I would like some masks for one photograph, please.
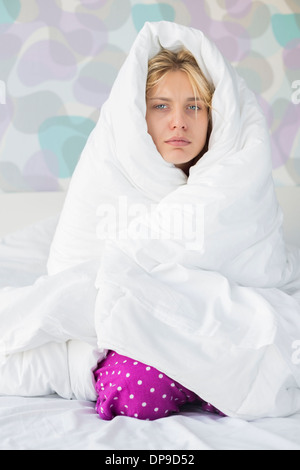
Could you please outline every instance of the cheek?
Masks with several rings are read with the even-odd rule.
[[[149,114],[147,112],[146,114],[146,120],[148,133],[152,136],[153,132],[153,120]]]
[[[194,129],[194,135],[196,136],[196,140],[199,145],[203,144],[204,141],[204,144],[207,138],[208,130],[208,122],[207,120],[203,120],[203,122],[199,125],[198,123],[197,125]]]
[[[149,116],[147,117],[146,115],[146,119],[148,132],[156,144],[159,137],[160,126],[158,125],[157,120],[156,120]]]

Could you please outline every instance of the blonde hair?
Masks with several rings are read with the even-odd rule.
[[[146,85],[146,98],[154,86],[155,87],[164,77],[169,72],[179,70],[184,72],[188,75],[195,97],[198,95],[202,100],[209,110],[211,109],[214,90],[213,86],[204,75],[192,53],[184,48],[182,48],[176,52],[165,49],[163,49],[148,62],[148,73]]]

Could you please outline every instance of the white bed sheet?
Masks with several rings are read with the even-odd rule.
[[[96,416],[92,402],[69,401],[53,396],[41,398],[28,398],[12,397],[0,399],[0,449],[15,450],[169,450],[300,450],[300,415],[282,419],[265,419],[250,423],[238,419],[222,418],[204,413],[192,407],[180,415],[176,415],[155,421],[143,421],[125,417],[117,417],[110,422],[102,421]]]
[[[44,397],[33,398],[13,397],[0,397],[0,450],[95,450],[214,450],[233,449],[300,450],[300,414],[285,418],[263,419],[252,422],[247,422],[239,419],[223,418],[201,411],[195,406],[186,407],[182,414],[154,421],[140,421],[132,418],[118,417],[109,422],[100,420],[94,410],[94,403],[74,400],[65,400],[55,395]],[[46,262],[51,238],[57,222],[57,217],[51,215],[54,210],[49,210],[51,217],[43,220],[22,230],[3,237],[0,242],[0,287],[8,285],[20,286],[29,285],[38,277],[46,273]],[[298,215],[299,188],[280,192],[286,220],[285,230],[288,238],[296,243],[300,242],[300,233]],[[5,232],[4,216],[1,220],[2,234]],[[20,195],[18,207],[22,206],[22,199]],[[56,210],[58,206],[56,198],[54,205]],[[6,208],[9,200],[6,195]]]

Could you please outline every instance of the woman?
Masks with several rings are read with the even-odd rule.
[[[254,95],[214,45],[199,31],[172,23],[145,23],[120,71],[74,173],[49,255],[48,274],[33,285],[18,289],[5,289],[0,291],[0,319],[3,329],[0,340],[0,394],[37,395],[56,393],[64,397],[97,401],[98,414],[107,419],[119,414],[148,419],[166,416],[188,401],[211,404],[227,416],[251,420],[261,417],[287,416],[300,410],[300,369],[292,360],[292,344],[299,340],[300,284],[300,253],[285,244],[282,228],[282,217],[274,188],[268,130]]]
[[[146,102],[147,106],[146,119],[148,131],[156,147],[163,159],[183,171],[188,176],[190,167],[196,163],[207,150],[210,131],[210,125],[211,115],[210,111],[213,93],[213,87],[204,76],[195,59],[189,51],[182,49],[176,52],[163,50],[149,61],[146,89]],[[118,415],[124,415],[142,419],[156,419],[168,416],[174,412],[179,412],[181,406],[188,402],[196,402],[201,403],[203,409],[210,411],[218,411],[211,405],[204,402],[192,392],[154,368],[111,351],[95,373],[98,398],[96,408],[101,419],[110,419]]]
[[[129,206],[127,222],[134,213],[136,218],[127,224],[116,223],[120,230],[105,245],[96,284],[99,290],[95,310],[98,345],[123,357],[123,361],[130,361],[131,370],[117,369],[110,356],[101,365],[110,378],[123,373],[125,382],[111,381],[110,393],[102,380],[98,388],[100,405],[121,396],[124,407],[109,411],[102,405],[103,413],[127,413],[152,419],[160,412],[169,414],[169,407],[158,405],[148,409],[148,402],[153,404],[151,388],[157,390],[163,375],[164,386],[182,395],[170,395],[170,402],[200,400],[209,403],[226,415],[249,419],[290,414],[300,407],[299,370],[290,361],[291,338],[297,339],[299,332],[299,254],[286,247],[282,232],[282,217],[274,189],[268,130],[264,118],[253,94],[216,48],[201,32],[171,23],[163,22],[156,24],[146,24],[140,33],[117,79],[101,120],[102,129],[107,122],[106,134],[112,135],[114,144],[107,160],[113,178],[108,174],[111,201],[117,195],[127,194]],[[173,65],[165,67],[173,53],[188,54],[181,49],[190,51],[188,64],[194,64],[189,73]],[[131,374],[140,364],[145,374],[153,371],[157,381],[146,385],[143,392],[133,381],[144,380]],[[138,210],[141,205],[147,208],[152,204],[156,209],[145,214]],[[98,237],[109,222],[98,223]],[[174,232],[174,225],[191,229]],[[138,409],[131,408],[135,397]],[[130,393],[122,388],[129,385]],[[142,401],[143,393],[149,396]]]

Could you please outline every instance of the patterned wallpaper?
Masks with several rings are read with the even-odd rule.
[[[145,0],[0,0],[0,191],[58,191],[66,188],[87,138],[98,118],[99,109],[108,96],[110,88],[138,32],[146,21],[167,20],[202,29],[219,47],[255,92],[264,111],[270,128],[275,182],[280,185],[300,185],[300,0],[165,0],[161,1]]]

